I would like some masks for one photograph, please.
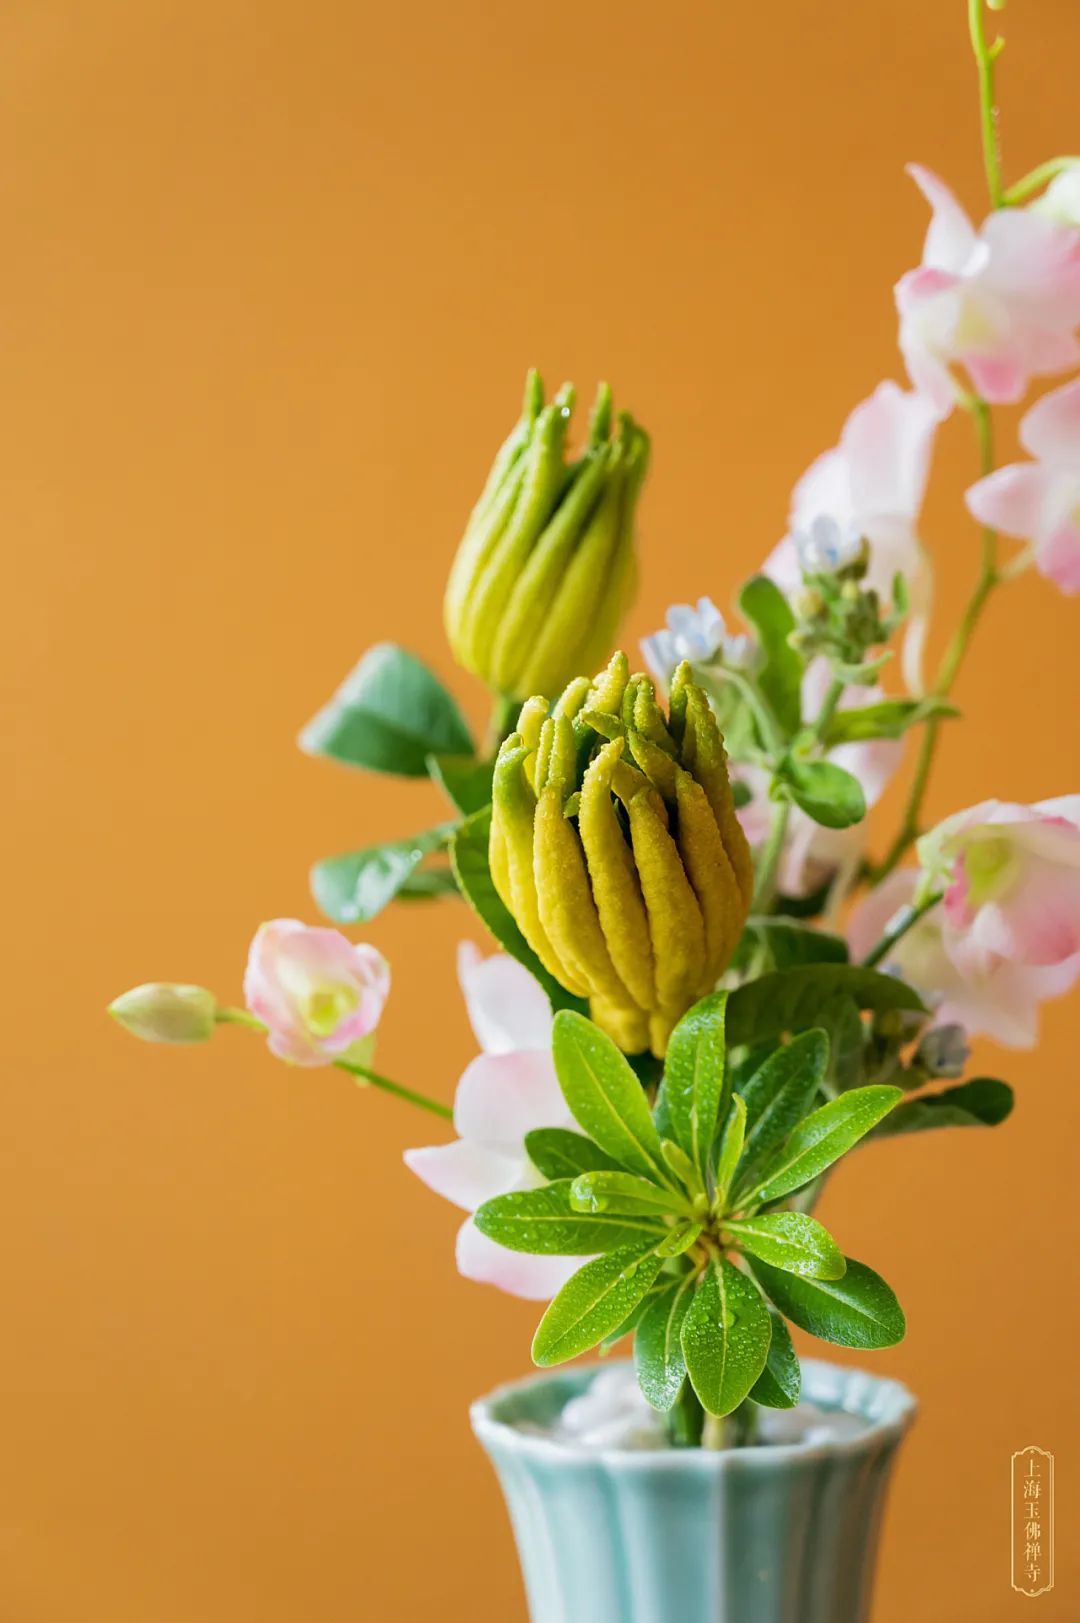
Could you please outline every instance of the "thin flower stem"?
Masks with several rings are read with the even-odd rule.
[[[863,967],[872,968],[882,962],[913,926],[941,901],[943,892],[937,891],[930,894],[920,902],[902,909],[874,947],[862,960]]]
[[[980,572],[959,624],[944,654],[931,695],[942,700],[949,696],[988,599],[1003,578],[997,566],[997,532],[985,526],[982,532],[982,559]],[[943,717],[931,717],[925,725],[916,766],[899,832],[881,864],[872,870],[871,881],[876,886],[894,870],[921,832],[922,803],[928,786]],[[985,476],[994,470],[995,460],[992,418],[988,404],[978,396],[967,401],[976,426],[981,474]]]
[[[341,1059],[333,1062],[335,1067],[383,1091],[448,1121],[453,1119],[453,1112],[450,1107],[423,1094],[408,1088],[364,1066]]]
[[[385,1092],[425,1110],[445,1120],[453,1120],[453,1112],[450,1107],[423,1094],[408,1088],[360,1064],[343,1059],[332,1061],[334,1067]],[[245,1009],[230,1007],[219,1007],[215,1013],[215,1021],[220,1024],[230,1024],[262,1032],[267,1030],[265,1023]]]
[[[1001,208],[1006,201],[1002,175],[1000,141],[995,90],[995,64],[1003,42],[999,40],[992,45],[987,40],[985,22],[984,0],[969,0],[969,24],[972,44],[976,60],[979,80],[983,154],[987,180],[993,209]]]
[[[777,871],[782,853],[791,811],[791,802],[786,798],[776,803],[767,837],[763,846],[757,871],[752,908],[753,913],[762,913],[768,910],[773,898]]]
[[[1037,167],[1006,190],[1003,199],[1005,206],[1012,207],[1023,203],[1054,179],[1057,175],[1074,167],[1080,167],[1080,155],[1055,158]]]

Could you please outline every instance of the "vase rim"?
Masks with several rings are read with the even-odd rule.
[[[867,1374],[865,1370],[814,1359],[802,1359],[803,1398],[828,1410],[840,1410],[866,1420],[866,1426],[854,1435],[816,1443],[769,1443],[719,1450],[697,1448],[603,1449],[524,1431],[504,1412],[528,1391],[545,1386],[564,1386],[569,1400],[598,1371],[629,1365],[630,1360],[612,1360],[553,1371],[542,1371],[502,1385],[470,1406],[472,1431],[490,1451],[512,1451],[528,1457],[566,1463],[603,1463],[632,1471],[659,1472],[688,1469],[711,1474],[721,1471],[758,1471],[800,1460],[808,1462],[834,1456],[876,1452],[884,1441],[897,1442],[914,1418],[918,1402],[908,1388],[894,1378]]]

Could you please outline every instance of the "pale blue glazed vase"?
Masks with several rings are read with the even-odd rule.
[[[516,1429],[522,1423],[546,1427],[595,1372],[589,1366],[538,1376],[498,1390],[472,1407],[473,1428],[494,1463],[508,1503],[520,1554],[532,1623],[869,1623],[875,1557],[888,1479],[896,1449],[916,1407],[912,1396],[897,1382],[807,1359],[803,1363],[804,1397],[826,1409],[842,1409],[866,1419],[868,1428],[852,1437],[814,1445],[769,1445],[729,1450],[589,1451]]]

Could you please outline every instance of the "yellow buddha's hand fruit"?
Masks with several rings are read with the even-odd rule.
[[[568,991],[589,999],[593,1018],[628,1053],[664,1053],[671,1030],[689,1006],[713,989],[736,949],[748,914],[753,885],[751,851],[736,817],[723,740],[707,700],[683,663],[673,678],[669,716],[664,716],[649,678],[630,674],[626,656],[618,652],[596,680],[574,679],[553,707],[544,698],[531,698],[521,711],[517,729],[501,745],[494,772],[490,865],[497,891],[544,966]]]
[[[588,443],[580,457],[568,462],[566,451],[575,390],[568,384],[545,406],[541,379],[530,372],[522,418],[497,457],[452,566],[444,604],[446,630],[456,660],[498,692],[519,700],[537,692],[553,698],[577,670],[592,668],[609,650],[634,589],[634,512],[648,462],[648,438],[626,413],[619,413],[613,435],[611,389],[601,384],[591,418]]]

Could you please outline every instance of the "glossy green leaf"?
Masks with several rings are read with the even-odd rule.
[[[829,1055],[828,1041],[821,1030],[812,1030],[801,1034],[769,1055],[742,1088],[747,1114],[745,1146],[740,1171],[740,1181],[749,1186],[755,1180],[775,1149],[808,1112],[826,1075]]]
[[[733,1181],[735,1173],[744,1149],[747,1112],[745,1100],[741,1095],[735,1095],[731,1101],[727,1120],[721,1137],[717,1159],[715,1178],[717,1208],[722,1210]]]
[[[537,1329],[531,1350],[535,1364],[546,1368],[567,1361],[590,1349],[623,1324],[652,1286],[662,1264],[659,1258],[647,1254],[640,1246],[628,1246],[593,1260],[575,1273],[550,1304]]]
[[[784,771],[784,780],[794,801],[814,822],[831,829],[844,829],[862,821],[866,814],[865,796],[860,782],[852,773],[830,761],[802,761],[794,759],[788,761]]]
[[[763,575],[748,580],[739,597],[739,607],[744,617],[755,628],[764,656],[764,663],[757,675],[758,684],[786,737],[791,737],[798,731],[801,721],[801,687],[804,669],[803,659],[790,645],[788,639],[796,627],[795,617],[787,598],[771,579]]]
[[[415,869],[406,879],[394,899],[401,901],[428,901],[445,896],[458,896],[459,890],[451,866],[446,862]]]
[[[744,1191],[744,1202],[762,1204],[777,1200],[808,1183],[844,1154],[894,1108],[904,1095],[901,1089],[883,1084],[851,1090],[820,1107],[800,1122],[766,1164],[752,1188]]]
[[[335,922],[349,924],[366,922],[373,918],[413,880],[426,856],[445,844],[454,824],[445,824],[420,834],[322,860],[313,867],[310,878],[313,897],[322,912]]]
[[[660,1130],[679,1145],[703,1175],[707,1170],[719,1121],[726,1113],[731,1084],[726,1079],[725,1016],[727,993],[720,990],[697,1002],[676,1025],[669,1040],[657,1113]]]
[[[853,1348],[872,1349],[894,1345],[903,1338],[906,1328],[905,1316],[892,1290],[876,1272],[850,1257],[843,1277],[835,1281],[812,1280],[793,1275],[756,1260],[752,1265],[754,1273],[773,1303],[787,1319],[822,1340]]]
[[[758,968],[783,970],[800,964],[833,963],[848,963],[849,954],[846,941],[841,937],[790,918],[782,917],[772,918],[752,917],[747,922],[734,963],[739,967],[752,963]]]
[[[384,643],[370,649],[325,707],[305,726],[299,741],[305,751],[373,771],[409,776],[427,776],[429,754],[473,754],[473,744],[466,724],[452,696],[420,660],[395,644]]]
[[[479,760],[471,755],[429,755],[427,764],[430,776],[443,790],[454,807],[465,817],[480,811],[491,802],[493,764],[491,760]]]
[[[583,1172],[618,1169],[618,1163],[587,1138],[568,1129],[556,1128],[534,1129],[526,1134],[524,1141],[526,1152],[533,1165],[548,1179],[574,1178]]]
[[[704,1223],[696,1221],[681,1221],[668,1230],[667,1236],[656,1246],[656,1254],[662,1258],[669,1259],[682,1255],[693,1245],[704,1231]]]
[[[765,1366],[771,1337],[771,1326],[767,1307],[753,1281],[726,1259],[715,1259],[702,1274],[682,1327],[682,1345],[688,1373],[694,1389],[707,1412],[718,1417],[730,1413],[748,1395]]]
[[[860,1009],[878,1012],[907,1009],[921,1011],[925,1008],[918,994],[901,979],[851,964],[811,964],[765,974],[730,993],[726,1017],[728,1045],[755,1044],[810,1029],[819,1024],[817,1014],[823,1001],[838,994],[849,995]]]
[[[502,1194],[481,1204],[473,1219],[481,1234],[510,1250],[538,1255],[591,1255],[642,1242],[655,1244],[667,1233],[661,1217],[580,1212],[573,1204],[571,1192],[574,1180],[564,1179],[533,1189]]]
[[[782,1409],[795,1407],[801,1397],[801,1367],[789,1332],[783,1318],[771,1307],[769,1313],[772,1334],[765,1367],[750,1393],[750,1398],[763,1406]]]
[[[681,1343],[683,1323],[695,1292],[695,1275],[688,1273],[677,1280],[651,1303],[639,1322],[635,1335],[634,1359],[639,1385],[647,1400],[654,1409],[665,1412],[671,1409],[677,1399],[686,1375],[686,1365]]]
[[[576,1211],[615,1214],[692,1216],[690,1204],[681,1193],[666,1185],[662,1186],[629,1172],[600,1170],[582,1173],[573,1180],[570,1199]]]
[[[944,700],[930,697],[920,700],[885,700],[868,706],[836,710],[825,732],[824,743],[829,748],[848,743],[877,739],[900,739],[909,728],[933,717],[952,718],[959,714],[956,707]]]
[[[816,1219],[798,1212],[783,1211],[762,1214],[739,1220],[725,1221],[724,1227],[729,1231],[737,1249],[785,1271],[812,1278],[835,1279],[843,1277],[846,1265],[844,1257],[832,1236]]]
[[[663,1160],[668,1168],[685,1188],[693,1194],[705,1193],[706,1180],[680,1146],[667,1138],[662,1138],[661,1145]]]
[[[556,1015],[553,1026],[553,1055],[559,1083],[572,1115],[586,1134],[623,1167],[655,1182],[670,1182],[650,1108],[637,1077],[614,1042],[593,1023],[581,1015],[564,1009]]]
[[[450,843],[451,860],[459,889],[502,947],[534,976],[542,986],[554,1009],[569,1008],[585,1010],[585,1003],[567,992],[544,967],[525,939],[509,911],[498,895],[491,877],[488,854],[491,820],[491,809],[487,807],[462,821]]]
[[[602,1339],[598,1345],[601,1355],[606,1354],[628,1335],[634,1332],[645,1313],[659,1295],[669,1288],[669,1275],[660,1272],[650,1289],[639,1301],[624,1321]]]
[[[1013,1090],[1008,1084],[992,1078],[978,1078],[937,1092],[910,1099],[900,1105],[874,1129],[874,1137],[896,1135],[948,1127],[994,1126],[1005,1120],[1012,1111],[1014,1100]]]
[[[866,1032],[859,1009],[853,998],[843,993],[837,993],[822,1001],[818,1013],[818,1021],[829,1039],[829,1060],[827,1075],[831,1091],[843,1091],[858,1086],[863,1079],[863,1062],[866,1043]]]

